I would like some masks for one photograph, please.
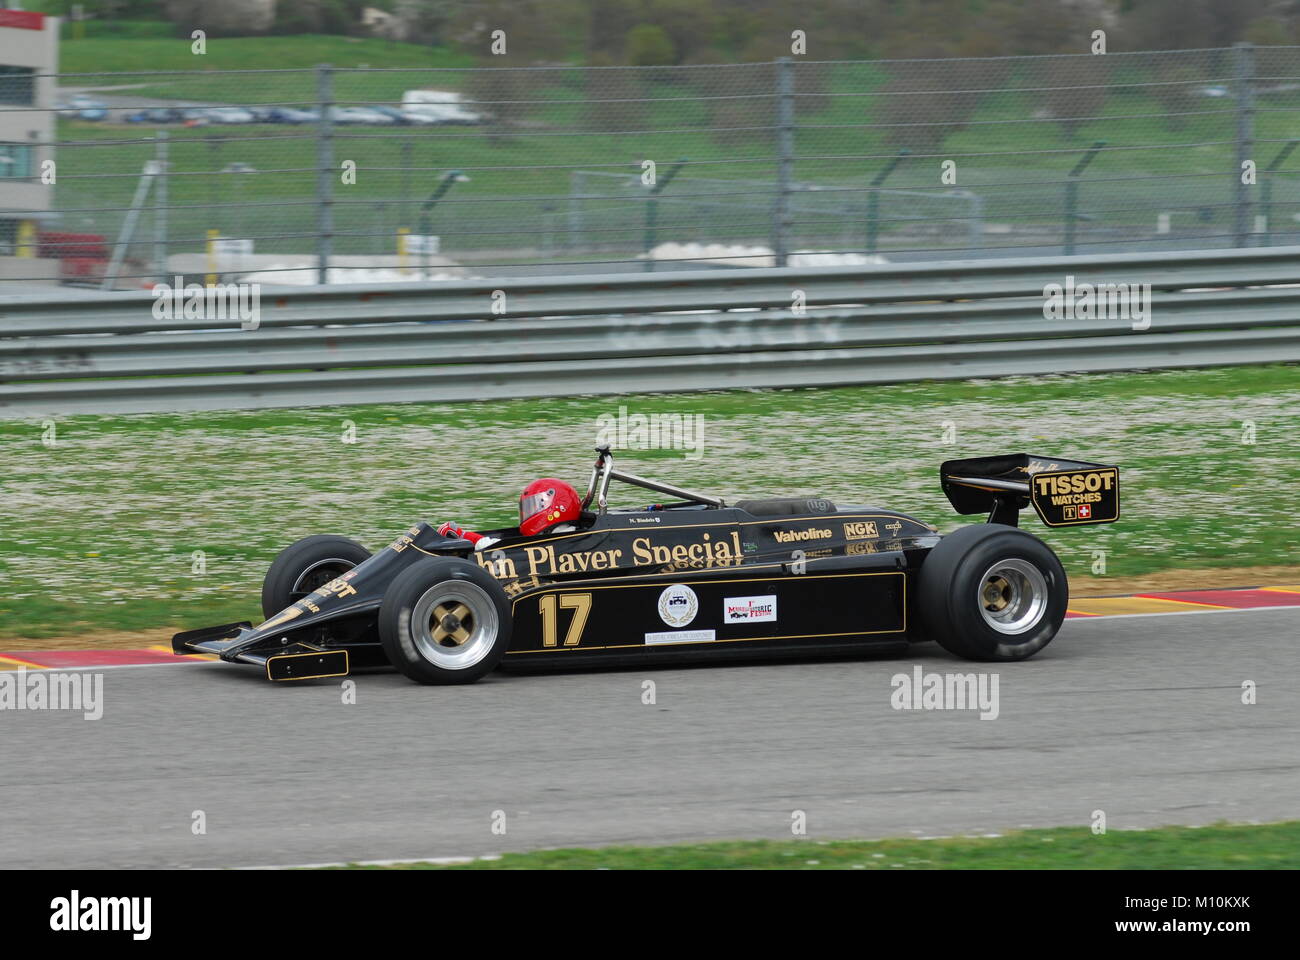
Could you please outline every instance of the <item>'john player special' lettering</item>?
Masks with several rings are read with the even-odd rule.
[[[649,537],[636,537],[630,543],[630,555],[625,560],[625,551],[618,548],[599,550],[560,552],[552,544],[525,546],[514,556],[504,556],[498,551],[492,551],[489,558],[478,552],[474,555],[479,565],[499,579],[515,580],[521,578],[611,570],[625,565],[648,566],[669,565],[700,568],[740,565],[742,552],[738,533],[732,532],[723,539],[712,540],[709,534],[702,534],[702,542],[668,545],[655,545]]]

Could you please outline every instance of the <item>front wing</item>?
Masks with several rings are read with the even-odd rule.
[[[173,651],[178,654],[213,654],[228,662],[251,664],[264,669],[268,679],[275,681],[302,680],[346,676],[351,668],[348,649],[325,649],[303,641],[289,642],[272,645],[248,636],[254,632],[251,623],[246,621],[181,633],[173,638]]]

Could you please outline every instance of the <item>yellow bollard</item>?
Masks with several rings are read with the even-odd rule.
[[[216,286],[218,281],[217,267],[216,240],[220,235],[220,231],[216,229],[209,229],[206,233],[207,238],[206,249],[208,272],[205,278],[205,286],[210,287]]]
[[[400,227],[397,231],[397,250],[399,271],[404,274],[408,273],[407,262],[407,239],[410,233],[410,229],[405,227]]]
[[[18,226],[16,236],[16,245],[15,256],[22,258],[35,258],[37,254],[36,230],[36,221],[30,220],[20,220]]]

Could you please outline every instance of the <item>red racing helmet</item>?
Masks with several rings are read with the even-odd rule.
[[[581,511],[581,501],[576,489],[564,481],[554,478],[541,478],[529,484],[523,491],[520,498],[520,532],[526,536],[533,536],[556,524],[578,521]]]

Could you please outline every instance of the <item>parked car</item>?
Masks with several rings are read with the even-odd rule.
[[[393,125],[395,122],[393,118],[368,107],[346,106],[329,107],[331,122],[342,125]]]
[[[398,109],[402,115],[404,124],[411,126],[434,126],[439,125],[443,122],[437,114],[424,111],[417,108],[402,107]]]
[[[255,122],[255,116],[250,110],[240,107],[225,106],[207,108],[202,112],[212,124],[246,124]]]
[[[65,102],[56,103],[56,109],[60,116],[71,119],[78,119],[95,122],[102,121],[108,118],[108,112],[106,104],[83,95],[75,95]]]
[[[403,94],[402,109],[404,113],[415,118],[423,118],[415,122],[471,125],[484,122],[487,118],[485,114],[466,108],[462,94],[449,91],[427,90],[408,90]]]
[[[286,107],[276,107],[269,110],[266,120],[271,123],[295,124],[316,123],[319,119],[318,111]]]
[[[407,116],[403,111],[397,108],[387,106],[379,105],[368,108],[378,113],[390,118],[394,124],[401,125],[411,125],[415,122]]]
[[[484,122],[484,115],[467,110],[461,106],[449,104],[411,104],[402,106],[402,114],[407,117],[409,123],[424,125],[476,125]]]
[[[154,108],[149,110],[145,111],[151,123],[183,123],[185,120],[185,110],[177,108]]]
[[[124,114],[122,119],[130,123],[165,124],[182,123],[185,119],[185,112],[175,108],[150,108],[137,110]]]

